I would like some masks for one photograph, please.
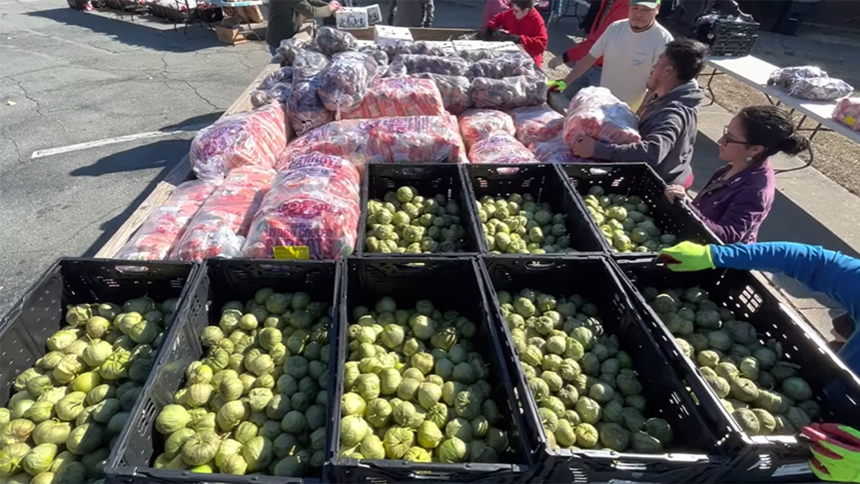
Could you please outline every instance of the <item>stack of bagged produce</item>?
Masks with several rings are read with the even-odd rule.
[[[122,306],[112,303],[79,304],[68,307],[65,317],[66,326],[46,340],[47,352],[35,365],[16,376],[13,393],[7,408],[0,408],[0,482],[33,484],[103,482],[105,462],[115,439],[121,431],[151,371],[165,331],[178,302],[174,299],[157,303],[146,297],[126,301]]]
[[[411,308],[399,306],[392,297],[382,297],[372,309],[359,305],[352,312],[353,323],[348,330],[348,355],[344,367],[344,383],[341,407],[339,454],[340,458],[402,460],[406,461],[452,463],[472,462],[495,463],[504,460],[511,450],[499,401],[493,400],[494,388],[488,381],[499,376],[490,374],[487,363],[476,350],[474,322],[454,311],[441,311],[430,300],[420,300]]]
[[[606,333],[598,314],[598,307],[577,295],[559,299],[552,295],[524,288],[516,294],[499,290],[497,296],[531,393],[538,406],[538,413],[551,448],[615,450],[619,452],[662,453],[673,442],[673,431],[668,422],[660,418],[646,418],[648,401],[640,394],[643,388],[630,355],[620,348],[617,336]]]
[[[589,87],[579,91],[571,100],[565,116],[563,132],[563,138],[566,144],[572,148],[578,136],[587,136],[605,142],[616,144],[628,144],[640,141],[637,118],[627,105],[612,95],[608,89],[600,87]]]
[[[329,378],[329,333],[332,322],[329,303],[313,300],[306,292],[283,294],[267,288],[257,291],[253,299],[246,302],[230,301],[223,305],[218,325],[208,326],[198,335],[207,352],[205,357],[185,369],[186,381],[174,396],[173,403],[165,406],[155,420],[155,428],[164,440],[164,452],[155,458],[154,467],[198,472],[241,475],[254,473],[287,477],[319,476],[325,457],[326,423],[331,417],[327,389]]]
[[[775,339],[760,337],[752,324],[737,319],[732,311],[711,301],[708,292],[699,287],[676,288],[659,293],[654,287],[643,288],[643,295],[673,335],[682,352],[698,366],[701,374],[742,429],[749,435],[792,435],[819,417],[821,411],[809,383],[799,376],[800,367],[784,358],[782,344]]]

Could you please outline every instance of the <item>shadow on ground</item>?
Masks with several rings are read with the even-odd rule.
[[[49,19],[62,24],[79,26],[111,37],[117,41],[127,45],[144,47],[159,51],[180,52],[191,52],[220,45],[214,32],[199,25],[190,25],[184,33],[181,23],[175,31],[169,28],[169,22],[135,16],[133,22],[128,14],[121,18],[118,13],[108,12],[87,12],[64,8],[29,12],[27,15]]]
[[[118,152],[112,154],[100,159],[91,165],[74,169],[70,172],[70,176],[84,176],[95,177],[103,174],[134,171],[159,167],[171,167],[189,152],[190,140],[170,138]]]
[[[780,192],[776,191],[774,202],[770,214],[761,227],[758,241],[787,241],[820,246],[841,252],[852,257],[859,257],[860,255],[839,237]],[[721,166],[723,162],[719,160],[719,147],[715,142],[700,134],[697,139],[693,164],[695,179],[692,189],[697,192],[705,185],[715,170]],[[795,297],[808,297],[808,291],[793,279],[777,274],[775,280],[783,290]],[[832,307],[834,302],[822,294],[812,294],[813,297],[826,307]]]
[[[169,139],[153,143],[110,155],[101,159],[92,165],[73,171],[72,176],[97,176],[104,173],[111,173],[136,170],[161,166],[162,170],[149,183],[127,206],[124,210],[112,218],[103,222],[100,226],[101,234],[81,256],[90,257],[99,251],[136,210],[168,173],[188,152],[190,140]],[[79,171],[87,173],[75,173]]]

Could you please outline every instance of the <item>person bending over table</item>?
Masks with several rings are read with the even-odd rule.
[[[270,48],[271,54],[275,55],[281,41],[293,37],[302,26],[303,18],[312,19],[319,19],[329,17],[342,8],[338,1],[326,2],[322,0],[271,0],[269,8],[269,18],[266,33],[266,41]]]
[[[646,85],[652,95],[643,106],[639,122],[640,142],[628,144],[614,144],[602,142],[583,134],[577,138],[572,151],[577,157],[622,162],[646,161],[669,184],[677,184],[689,189],[693,181],[691,163],[697,132],[697,110],[704,96],[695,79],[704,67],[708,49],[706,45],[691,39],[678,39],[668,43],[653,69]]]
[[[513,42],[522,45],[523,49],[529,54],[537,65],[538,69],[542,68],[542,57],[548,42],[546,27],[543,19],[534,6],[533,0],[511,0],[512,8],[497,14],[489,21],[486,30],[487,37],[496,40]]]
[[[774,242],[750,244],[710,245],[701,245],[690,242],[683,242],[675,246],[662,250],[660,256],[668,260],[667,266],[670,270],[684,272],[720,268],[780,272],[797,280],[813,291],[823,292],[839,303],[848,313],[853,321],[860,319],[860,260],[821,247],[785,242]],[[821,480],[860,483],[860,432],[850,427],[833,424],[813,424],[802,429],[802,434],[812,441],[810,468]],[[840,359],[855,375],[860,374],[860,335],[855,331],[838,353]]]
[[[797,133],[790,115],[781,108],[769,105],[743,108],[724,129],[723,135],[719,140],[719,158],[728,164],[718,169],[690,205],[692,209],[703,221],[724,243],[743,242],[755,242],[760,226],[770,211],[774,197],[775,179],[769,158],[779,152],[795,155],[808,148],[809,142]],[[666,196],[671,201],[688,198],[685,187],[673,184],[666,189]]]

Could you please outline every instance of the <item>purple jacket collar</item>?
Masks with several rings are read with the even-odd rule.
[[[768,160],[759,165],[744,170],[727,180],[720,180],[732,168],[728,165],[718,169],[692,203],[693,209],[724,243],[745,242],[756,242],[759,227],[769,212],[773,201],[775,186],[774,174]]]

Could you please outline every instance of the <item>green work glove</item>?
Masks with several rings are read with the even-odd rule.
[[[802,429],[802,434],[813,442],[811,449],[813,456],[809,463],[811,471],[821,480],[849,483],[860,483],[860,431],[844,425],[826,423],[822,424],[813,424]]]
[[[555,91],[556,92],[562,92],[567,88],[566,83],[562,80],[554,80],[547,83],[548,90],[551,92]]]
[[[689,272],[715,268],[709,246],[705,245],[701,245],[686,241],[660,251],[659,258],[667,263],[667,266],[670,270],[680,272]]]

